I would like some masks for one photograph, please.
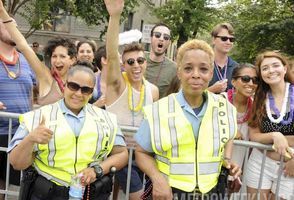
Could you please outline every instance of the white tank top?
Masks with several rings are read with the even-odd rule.
[[[128,98],[128,90],[127,85],[126,87],[122,94],[121,95],[115,102],[108,106],[106,106],[106,110],[113,113],[117,115],[117,117],[119,125],[124,126],[132,126],[139,127],[141,122],[143,118],[143,114],[142,110],[141,110],[137,112],[132,111],[129,109]],[[150,104],[153,102],[151,87],[151,83],[145,80],[145,95],[143,103],[143,106]],[[140,98],[140,91],[135,90],[137,89],[132,88],[133,97],[133,101],[134,103],[133,107],[136,107],[139,102]]]

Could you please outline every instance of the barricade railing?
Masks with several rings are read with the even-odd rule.
[[[240,192],[231,196],[231,199],[236,200],[243,200],[247,199],[246,190],[246,170],[250,151],[253,147],[263,151],[263,157],[262,161],[260,177],[259,176],[258,192],[257,199],[260,199],[260,195],[261,185],[263,177],[265,165],[266,155],[267,151],[271,151],[273,150],[271,145],[266,145],[254,142],[239,140],[235,140],[233,145],[246,147],[246,152],[243,167],[243,172],[242,181],[243,183]],[[129,153],[128,167],[127,182],[126,190],[125,199],[129,199],[130,184],[131,176],[132,165],[133,155],[135,147],[128,147]],[[14,196],[18,196],[18,191],[12,191],[8,190],[9,186],[9,171],[10,171],[8,159],[9,159],[9,154],[7,157],[7,165],[6,174],[5,189],[0,189],[0,194],[5,194],[5,200],[7,200],[9,195]],[[0,117],[9,119],[9,123],[8,142],[12,141],[11,140],[12,132],[11,134],[12,128],[12,120],[18,118],[19,114],[3,112],[0,112]],[[275,193],[277,197],[279,193],[279,181],[282,175],[283,171],[283,159],[281,156],[281,163],[278,176],[278,183]],[[138,129],[135,127],[125,126],[121,126],[122,132],[135,133]],[[0,151],[5,152],[7,151],[7,147],[0,147]],[[112,200],[112,195],[111,198]]]
[[[4,200],[5,199],[6,200],[8,199],[8,195],[14,196],[18,196],[18,192],[14,191],[10,191],[8,190],[9,186],[9,176],[10,172],[9,157],[9,153],[7,156],[6,173],[5,188],[4,190],[0,188],[0,194],[4,194],[5,196]],[[19,115],[19,114],[16,113],[0,112],[0,117],[5,118],[6,118],[9,120],[8,129],[8,145],[12,138],[12,120],[18,119]],[[7,147],[0,147],[0,152],[7,152]]]

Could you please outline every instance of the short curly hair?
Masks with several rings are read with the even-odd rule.
[[[123,59],[124,57],[124,55],[129,52],[137,51],[141,51],[144,52],[144,48],[143,47],[140,43],[136,42],[133,42],[133,43],[125,45],[123,50],[122,57]]]
[[[44,56],[47,58],[51,58],[52,55],[55,49],[59,46],[65,47],[68,51],[68,55],[72,58],[76,57],[77,53],[77,49],[75,45],[72,40],[71,40],[67,38],[60,37],[56,37],[56,38],[49,40],[45,48],[44,49]]]
[[[201,50],[205,52],[209,55],[209,60],[212,67],[214,60],[214,52],[210,45],[206,42],[202,40],[193,39],[186,42],[183,45],[182,44],[178,50],[177,57],[176,62],[177,60],[177,66],[180,67],[182,62],[183,57],[186,52],[190,50]]]

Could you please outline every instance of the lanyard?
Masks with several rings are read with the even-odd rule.
[[[219,80],[222,80],[226,79],[227,69],[227,63],[224,67],[224,74],[221,73],[221,70],[220,70],[218,65],[214,62],[214,68],[216,71],[217,76]]]

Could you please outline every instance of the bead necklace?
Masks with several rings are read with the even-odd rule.
[[[274,98],[269,90],[266,100],[266,109],[267,115],[271,122],[276,123],[288,124],[292,122],[294,109],[294,99],[293,94],[294,96],[294,89],[292,85],[290,88],[290,83],[286,83],[286,86],[285,93],[281,110],[281,113],[275,105]],[[289,100],[289,89],[290,91],[290,113],[287,120],[282,119],[284,118],[286,114],[287,104]],[[274,118],[273,117],[271,113],[271,107],[277,117],[276,119]]]
[[[144,80],[143,78],[143,83],[140,90],[140,98],[139,102],[136,107],[134,107],[133,96],[132,86],[131,85],[129,81],[126,73],[124,71],[122,74],[126,83],[126,84],[128,88],[128,99],[129,109],[132,111],[137,112],[141,110],[142,109],[145,93],[145,87]]]
[[[4,68],[7,73],[8,77],[11,79],[15,79],[19,77],[21,73],[20,65],[20,61],[18,60],[17,64],[16,62],[16,68],[17,66],[16,72],[10,71],[5,63],[5,61],[4,63],[1,59],[1,62]]]
[[[245,115],[240,116],[242,117],[237,117],[237,123],[240,124],[244,123],[245,122],[249,120],[247,119],[249,119],[252,108],[253,102],[250,96],[249,98],[248,96],[247,101],[246,110],[244,114]],[[233,104],[233,99],[234,91],[235,90],[231,89],[227,91],[228,96],[228,100]]]
[[[83,200],[90,200],[90,185],[87,185],[86,188],[87,192],[86,197],[86,199],[83,198]]]
[[[16,50],[14,50],[13,53],[13,60],[14,61],[10,62],[7,60],[1,55],[0,56],[0,60],[4,68],[7,73],[8,77],[11,79],[15,79],[19,77],[21,73],[20,62],[18,54]],[[11,65],[15,65],[16,67],[16,72],[12,71],[10,71],[8,66],[5,64],[7,63]]]

